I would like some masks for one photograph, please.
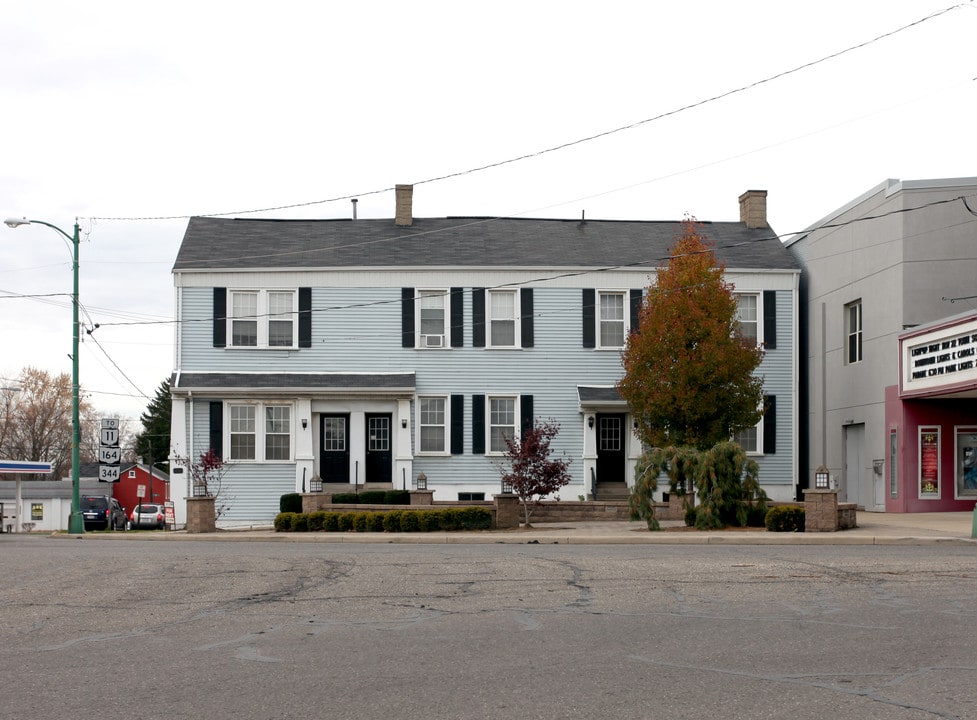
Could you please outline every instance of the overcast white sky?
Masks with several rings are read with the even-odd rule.
[[[681,2],[369,2],[137,2],[37,0],[4,4],[0,50],[0,215],[47,220],[70,233],[75,217],[81,218],[81,302],[97,329],[80,352],[82,386],[101,415],[138,416],[174,365],[172,265],[190,215],[244,211],[359,195],[359,217],[393,217],[393,192],[367,193],[413,182],[415,216],[504,215],[672,220],[689,213],[703,220],[738,220],[737,196],[746,189],[766,189],[770,224],[782,236],[803,229],[888,177],[911,179],[976,176],[973,123],[977,113],[977,5],[939,0],[821,0],[809,3],[757,0],[685,0]],[[0,228],[0,384],[30,365],[56,373],[71,371],[70,251],[54,231],[43,227]],[[854,47],[950,7],[944,14],[824,62],[682,112],[669,113]],[[636,123],[637,127],[511,164],[436,182],[423,181],[543,150]],[[256,215],[270,217],[350,217],[350,202],[345,200]]]

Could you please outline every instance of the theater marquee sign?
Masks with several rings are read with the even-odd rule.
[[[900,338],[902,353],[902,394],[929,393],[953,386],[977,381],[977,320],[972,319],[962,324],[938,329],[920,335]]]

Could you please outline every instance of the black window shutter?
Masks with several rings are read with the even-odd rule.
[[[532,288],[522,288],[520,293],[521,301],[521,307],[520,311],[521,319],[521,346],[524,348],[530,348],[534,346],[534,301]]]
[[[213,290],[213,347],[220,348],[226,347],[226,329],[227,325],[226,318],[227,297],[226,288],[216,286]]]
[[[764,397],[764,405],[765,409],[763,427],[763,454],[776,454],[776,396],[769,395]]]
[[[776,327],[777,322],[776,309],[776,291],[763,291],[763,306],[764,324],[763,328],[764,338],[764,347],[767,349],[775,349],[777,344]]]
[[[464,450],[463,443],[464,421],[464,395],[451,395],[450,404],[451,419],[450,440],[450,452],[454,455],[463,454]]]
[[[464,343],[463,288],[451,288],[450,293],[450,347],[464,347]]]
[[[311,331],[312,322],[311,303],[311,287],[300,287],[298,291],[298,305],[299,309],[298,318],[298,344],[300,348],[311,348],[312,344]]]
[[[486,337],[485,295],[486,293],[485,288],[472,288],[472,295],[473,333],[473,347],[485,347]]]
[[[209,404],[209,439],[210,449],[214,451],[219,457],[223,458],[223,405],[222,401],[211,401]]]
[[[582,326],[583,348],[596,348],[595,305],[595,289],[582,289]]]
[[[533,395],[521,395],[520,400],[521,430],[522,434],[533,428],[534,422]]]
[[[415,295],[414,288],[402,288],[402,347],[409,348],[415,347],[415,322],[414,297]]]
[[[631,332],[637,332],[639,329],[640,311],[642,306],[643,289],[631,289],[630,294],[630,328]]]
[[[485,395],[472,395],[472,454],[485,454]]]

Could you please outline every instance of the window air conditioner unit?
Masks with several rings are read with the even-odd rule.
[[[443,347],[444,341],[444,335],[422,335],[422,346],[429,348],[438,348]]]

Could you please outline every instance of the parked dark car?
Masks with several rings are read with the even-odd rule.
[[[133,529],[140,528],[147,528],[165,529],[165,518],[164,507],[159,504],[155,504],[143,503],[136,506],[130,516],[131,526]]]
[[[80,507],[84,520],[84,528],[88,530],[101,529],[124,530],[126,526],[126,515],[124,510],[116,499],[109,496],[100,495],[100,496],[85,495],[80,498]]]

